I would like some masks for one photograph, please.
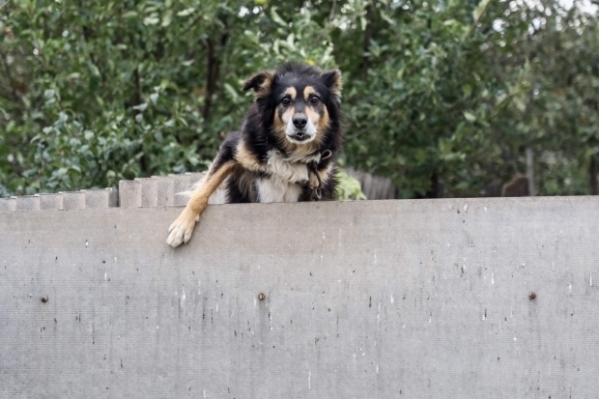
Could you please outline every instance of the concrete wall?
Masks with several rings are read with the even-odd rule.
[[[98,209],[0,213],[0,398],[478,398],[595,398],[599,391],[599,204],[596,197],[568,198],[470,199],[210,206],[189,245],[175,251],[165,246],[166,229],[181,209],[174,208]]]

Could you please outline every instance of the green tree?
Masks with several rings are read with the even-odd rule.
[[[341,163],[393,178],[403,197],[484,195],[486,187],[503,183],[523,169],[525,148],[534,149],[540,194],[591,193],[597,145],[597,55],[599,51],[596,9],[563,8],[557,1],[526,2],[512,1],[399,0],[221,1],[213,0],[60,2],[48,0],[12,0],[0,10],[0,195],[114,186],[120,179],[204,169],[226,132],[237,129],[251,98],[240,90],[242,80],[260,69],[271,68],[284,61],[301,60],[326,68],[340,66],[344,77],[343,109],[346,117],[346,141]]]

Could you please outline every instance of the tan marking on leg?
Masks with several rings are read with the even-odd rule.
[[[192,193],[192,196],[184,212],[189,210],[191,212],[198,215],[205,209],[209,198],[213,193],[233,170],[236,163],[235,161],[228,161],[215,170],[211,168],[209,171],[207,176],[203,183]]]
[[[169,235],[167,239],[167,244],[176,247],[190,240],[195,224],[206,207],[210,197],[229,175],[234,169],[237,164],[235,161],[229,161],[217,168],[211,167],[206,178],[201,183],[194,191],[190,200],[184,210],[169,228]]]
[[[235,159],[241,166],[246,169],[252,171],[261,171],[263,168],[256,156],[250,152],[242,140],[238,145],[236,150]]]

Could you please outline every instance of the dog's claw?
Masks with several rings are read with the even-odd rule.
[[[174,248],[175,248],[190,241],[192,235],[195,224],[199,220],[199,216],[194,218],[189,216],[188,214],[184,212],[171,225],[168,230],[169,234],[167,240],[167,244]]]

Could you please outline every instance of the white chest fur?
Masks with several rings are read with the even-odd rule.
[[[297,202],[301,193],[302,189],[299,183],[305,183],[309,180],[309,176],[307,164],[300,162],[296,159],[284,158],[278,151],[271,151],[268,155],[266,170],[270,175],[269,177],[260,178],[257,182],[257,186],[260,202],[264,203],[271,202]]]
[[[278,151],[271,151],[268,155],[266,170],[274,177],[277,178],[283,182],[296,183],[307,182],[309,179],[307,164],[305,163],[301,163],[294,159],[286,159]]]
[[[287,183],[275,177],[265,177],[258,180],[256,184],[260,203],[285,202],[297,202],[302,190],[299,184],[291,183]]]

